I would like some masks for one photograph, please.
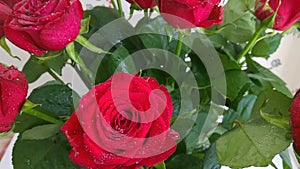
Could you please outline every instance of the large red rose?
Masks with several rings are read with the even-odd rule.
[[[3,35],[3,27],[4,23],[7,18],[11,13],[13,5],[22,0],[0,0],[0,39]]]
[[[221,0],[158,0],[159,4],[158,5],[161,13],[165,20],[172,25],[176,27],[183,28],[202,27],[206,28],[211,26],[214,24],[221,24],[223,20],[223,12],[224,8],[220,4]]]
[[[8,39],[17,46],[31,53],[38,55],[43,55],[47,51],[55,51],[63,49],[67,45],[71,42],[75,40],[80,30],[80,23],[83,16],[83,11],[81,3],[77,0],[54,0],[48,1],[42,0],[22,0],[22,1],[14,5],[12,13],[5,22],[4,28],[4,32],[7,38]]]
[[[125,0],[132,4],[136,3],[137,5],[143,9],[152,8],[155,6],[156,6],[156,4],[155,0]]]
[[[72,161],[81,166],[94,169],[138,169],[142,166],[152,166],[168,158],[176,149],[176,141],[179,137],[178,133],[170,129],[170,121],[172,114],[172,101],[170,95],[164,86],[160,86],[155,79],[148,77],[139,77],[124,73],[116,73],[107,81],[92,88],[81,100],[79,106],[76,111],[65,124],[62,129],[72,147],[70,157]]]
[[[275,22],[273,26],[274,29],[279,30],[285,30],[287,29],[295,23],[299,21],[300,21],[300,10],[299,12],[300,5],[300,1],[298,0],[258,0],[256,3],[256,8],[255,15],[256,15],[258,19],[263,20],[269,17],[275,13],[278,8],[278,11],[276,15]]]
[[[0,132],[4,132],[10,130],[11,126],[19,112],[26,98],[28,89],[28,84],[25,75],[14,67],[12,66],[8,68],[1,64],[0,65]]]

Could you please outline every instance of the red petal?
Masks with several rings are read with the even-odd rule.
[[[10,17],[6,20],[6,24],[4,27],[4,32],[5,34],[7,39],[9,40],[14,44],[20,48],[25,50],[31,53],[33,53],[37,55],[43,55],[45,52],[37,46],[36,45],[32,38],[25,32],[21,31],[19,31],[12,29],[8,26],[10,22],[13,19]]]
[[[26,78],[24,74],[13,67],[7,68],[0,64],[0,132],[3,132],[9,130],[16,117],[20,111],[27,95],[28,88],[28,84]]]
[[[71,7],[69,7],[69,11],[68,11],[60,18],[58,18],[52,22],[49,23],[44,26],[39,35],[41,40],[36,42],[37,44],[42,43],[46,50],[52,51],[59,50],[63,49],[66,46],[71,42],[75,40],[79,33],[81,24],[80,22],[83,16],[83,11],[81,3],[77,0],[73,2]]]

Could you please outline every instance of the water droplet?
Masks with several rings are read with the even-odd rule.
[[[31,160],[29,159],[26,160],[26,165],[30,166],[31,164]]]

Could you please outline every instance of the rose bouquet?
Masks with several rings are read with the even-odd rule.
[[[113,169],[215,169],[227,166],[234,168],[242,168],[250,166],[275,166],[271,160],[277,155],[281,156],[283,168],[293,168],[287,149],[292,143],[294,138],[295,156],[300,151],[299,128],[299,94],[294,97],[280,78],[256,61],[258,57],[268,59],[278,48],[283,37],[289,32],[299,29],[300,14],[298,10],[300,3],[295,0],[231,0],[227,2],[219,0],[192,0],[188,1],[170,0],[111,0],[107,6],[96,6],[92,9],[84,10],[80,0],[55,0],[51,1],[31,0],[0,0],[0,44],[7,53],[17,59],[22,60],[22,56],[13,56],[7,41],[31,54],[23,68],[17,68],[6,63],[0,64],[0,131],[4,135],[11,132],[20,133],[13,149],[12,160],[15,169],[64,169],[68,168]],[[77,82],[65,83],[61,69],[70,64],[74,74],[85,85],[84,90]],[[28,85],[39,79],[44,74],[50,74],[53,78],[28,92]],[[125,3],[131,4],[129,11],[123,7]]]

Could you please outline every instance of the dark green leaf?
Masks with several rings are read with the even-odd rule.
[[[221,167],[221,165],[219,163],[216,151],[216,143],[213,143],[207,151],[205,155],[204,160],[203,169],[220,169]]]
[[[18,115],[15,121],[13,131],[16,133],[21,133],[28,129],[30,129],[36,126],[41,125],[47,124],[50,122],[47,122],[36,117],[31,115],[29,115],[25,113],[22,113]]]
[[[242,90],[245,86],[251,84],[251,82],[249,78],[245,72],[238,70],[232,70],[234,71],[229,71],[225,72],[226,77],[227,89],[227,97],[232,100],[234,100]]]
[[[197,169],[202,168],[202,164],[203,166],[201,159],[200,159],[196,157],[191,155],[181,154],[176,156],[166,163],[167,167],[167,168],[174,169]]]
[[[14,145],[13,154],[13,161],[14,169],[41,169],[39,168],[48,169],[79,169],[79,167],[72,163],[69,157],[69,151],[68,144],[65,138],[62,133],[56,135],[47,139],[39,140],[24,140],[20,139],[21,135]]]
[[[27,99],[36,104],[41,104],[41,107],[45,110],[50,111],[48,112],[54,113],[58,116],[67,116],[71,115],[74,111],[74,106],[75,108],[78,99],[78,95],[74,92],[68,86],[60,84],[48,84],[35,89],[33,91],[29,97],[30,98]]]
[[[135,66],[132,60],[126,60],[127,62],[123,61],[129,56],[128,50],[123,46],[119,46],[113,53],[112,55],[106,55],[103,59],[101,63],[98,68],[96,79],[96,84],[106,81],[109,78],[116,72],[119,71],[123,72],[132,73],[137,72],[135,68]]]
[[[23,68],[22,72],[24,72],[26,76],[28,82],[31,83],[35,81],[43,74],[48,71],[48,68],[40,63],[38,59],[34,57],[30,57],[30,58],[26,63]]]

